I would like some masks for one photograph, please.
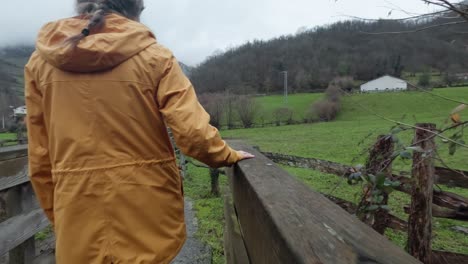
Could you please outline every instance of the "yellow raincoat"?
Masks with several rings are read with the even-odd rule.
[[[178,253],[186,238],[182,184],[176,164],[175,157],[166,129],[166,125],[172,129],[177,144],[184,153],[214,167],[231,165],[239,160],[238,154],[221,139],[217,130],[209,124],[209,116],[198,102],[193,88],[170,51],[157,43],[149,29],[143,25],[115,14],[109,14],[104,28],[87,37],[74,49],[63,42],[86,27],[88,20],[80,17],[66,19],[46,24],[40,32],[35,51],[25,69],[26,100],[28,115],[27,121],[29,138],[29,167],[31,180],[40,203],[54,226],[56,237],[56,258],[58,264],[145,263],[169,263]]]

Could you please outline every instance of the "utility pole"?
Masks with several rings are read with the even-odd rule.
[[[283,71],[280,73],[284,74],[284,103],[287,104],[288,102],[288,71]]]

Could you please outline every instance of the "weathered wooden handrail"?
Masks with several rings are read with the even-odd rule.
[[[3,148],[0,148],[0,257],[9,253],[9,263],[28,264],[33,262],[35,258],[35,243],[34,238],[35,234],[47,227],[49,223],[43,212],[39,207],[31,185],[29,182],[27,166],[27,146],[23,145]]]
[[[420,263],[401,249],[320,194],[314,191],[291,176],[256,150],[241,143],[232,141],[231,145],[238,149],[242,149],[254,153],[257,158],[250,160],[244,161],[228,170],[233,197],[235,211],[240,229],[237,233],[241,234],[248,258],[249,263],[331,263],[335,264],[346,263]],[[237,254],[233,248],[227,248],[229,254]]]

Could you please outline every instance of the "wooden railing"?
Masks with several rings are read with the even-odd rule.
[[[36,257],[35,240],[35,234],[47,227],[49,223],[43,212],[39,207],[31,185],[29,182],[27,166],[27,146],[22,145],[12,147],[0,148],[0,257],[9,254],[9,263],[13,264],[33,263]]]
[[[232,197],[228,194],[226,198],[226,209],[225,250],[228,263],[323,263],[327,264],[356,263],[401,263],[410,264],[419,262],[372,229],[320,194],[314,191],[294,178],[256,150],[239,142],[230,142],[234,148],[250,151],[256,155],[255,159],[244,161],[228,170]]]

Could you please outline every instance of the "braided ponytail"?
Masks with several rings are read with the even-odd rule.
[[[112,12],[118,13],[130,19],[135,19],[139,17],[144,8],[143,4],[143,0],[77,0],[76,9],[79,14],[89,18],[89,24],[78,34],[69,38],[64,42],[67,44],[71,44],[74,48],[78,45],[80,41],[86,37],[92,32],[104,26],[106,15]]]

